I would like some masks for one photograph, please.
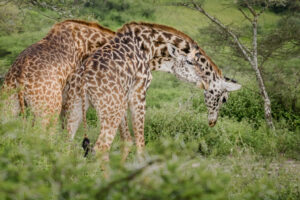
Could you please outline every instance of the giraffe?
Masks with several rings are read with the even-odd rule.
[[[35,117],[41,118],[43,126],[48,126],[52,116],[56,119],[61,110],[62,100],[62,92],[68,77],[81,63],[86,57],[98,48],[114,37],[114,32],[95,23],[88,22],[77,20],[68,20],[55,24],[49,32],[43,39],[27,48],[19,55],[6,75],[2,91],[6,91],[17,90],[8,99],[12,113],[15,117],[19,112],[24,113],[25,104],[30,107],[33,112]]]
[[[81,90],[78,85],[81,81],[85,67],[83,65],[75,71],[70,77],[65,88],[63,93],[65,97],[63,102],[62,111],[64,118],[67,116],[67,129],[69,134],[69,138],[72,140],[74,139],[76,132],[82,120],[84,121],[85,132],[87,127],[86,120],[86,116],[83,116],[83,113],[87,111],[89,104],[85,104],[85,108],[82,108]],[[126,161],[126,158],[130,151],[130,147],[133,143],[131,135],[129,129],[127,119],[127,114],[125,114],[119,126],[120,135],[123,142],[123,147],[122,152],[123,150],[122,162]],[[153,59],[149,63],[151,70],[157,70],[164,71],[160,69],[166,69],[173,64],[172,68],[175,73],[175,69],[179,67],[183,63],[176,62],[172,62],[174,59],[158,57]],[[182,75],[174,73],[178,78],[184,80],[189,81],[188,76],[191,75],[187,73]],[[188,68],[183,71],[188,71]],[[167,72],[172,73],[171,70]],[[183,77],[185,74],[187,77]],[[179,71],[183,69],[177,70]],[[64,121],[63,126],[64,128]]]
[[[215,125],[217,118],[217,114],[222,103],[228,99],[227,92],[239,89],[241,86],[235,83],[226,81],[221,72],[205,53],[189,36],[173,28],[167,26],[142,22],[132,22],[124,25],[117,31],[115,37],[106,45],[94,52],[83,64],[76,77],[81,77],[81,82],[72,82],[73,86],[77,84],[74,88],[80,88],[79,95],[77,95],[77,101],[70,100],[71,104],[68,106],[70,113],[67,118],[68,124],[71,123],[77,130],[79,119],[73,124],[72,118],[77,114],[84,117],[86,110],[90,104],[96,109],[101,126],[101,131],[94,147],[94,151],[103,153],[103,160],[109,160],[107,153],[116,133],[118,126],[121,131],[121,136],[123,140],[131,141],[131,137],[127,125],[125,113],[128,107],[131,111],[131,115],[138,155],[142,153],[144,146],[144,123],[146,91],[150,84],[152,78],[151,73],[152,70],[160,70],[176,74],[179,78],[194,83],[199,87],[205,89],[205,98],[208,109],[209,126]],[[82,112],[80,109],[80,103],[82,106]]]

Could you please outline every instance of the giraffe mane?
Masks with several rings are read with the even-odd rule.
[[[209,61],[214,71],[221,77],[223,77],[221,69],[217,67],[217,65],[213,62],[209,56],[208,57],[204,50],[199,47],[199,50],[204,57]]]
[[[176,35],[186,39],[190,42],[192,43],[196,43],[193,39],[184,33],[172,27],[171,27],[164,25],[152,23],[144,22],[137,22],[133,21],[128,23],[127,23],[122,26],[118,31],[118,32],[129,26],[134,25],[139,25],[146,26],[152,28],[157,28],[162,30],[165,31],[173,33]]]
[[[90,27],[95,28],[110,34],[115,34],[115,32],[107,28],[100,25],[96,22],[90,22],[81,20],[73,19],[69,19],[64,21],[63,21],[56,24],[55,23],[55,27],[57,25],[61,25],[67,23],[74,23],[84,25]]]
[[[146,26],[152,28],[157,28],[161,30],[169,32],[188,40],[190,42],[193,44],[196,44],[199,49],[199,50],[204,57],[209,61],[212,66],[214,71],[220,76],[222,77],[222,72],[217,66],[205,52],[204,50],[200,48],[198,44],[190,37],[186,34],[172,27],[164,25],[152,23],[144,22],[137,22],[133,21],[123,25],[118,31],[118,32],[122,30],[128,26],[133,25],[139,25]]]

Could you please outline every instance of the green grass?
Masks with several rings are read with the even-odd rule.
[[[53,136],[39,126],[31,127],[31,115],[25,121],[20,117],[6,121],[0,120],[0,199],[151,199],[228,199],[232,200],[249,199],[296,200],[300,199],[300,142],[299,115],[292,119],[292,114],[274,107],[278,120],[274,122],[277,130],[273,132],[266,128],[261,100],[257,94],[258,90],[254,74],[243,65],[231,61],[229,54],[218,54],[210,50],[209,54],[223,70],[225,74],[238,80],[244,86],[240,91],[230,94],[229,100],[222,108],[217,125],[211,129],[208,125],[206,109],[203,98],[203,91],[190,84],[179,81],[172,75],[160,72],[153,72],[153,80],[147,94],[147,107],[145,127],[146,151],[144,160],[138,161],[133,148],[125,165],[120,165],[120,153],[121,141],[118,133],[114,141],[110,154],[111,160],[109,169],[111,177],[104,179],[99,162],[93,154],[86,159],[82,158],[83,152],[80,146],[84,131],[81,125],[73,142],[68,140],[66,130],[57,129],[57,134]],[[156,9],[152,17],[148,18],[132,14],[133,10],[121,14],[127,21],[136,20],[155,22],[172,26],[188,34],[205,47],[209,47],[198,29],[209,25],[208,21],[199,13],[185,8],[161,5],[167,1],[158,1],[151,9]],[[51,27],[51,23],[47,22],[31,30],[32,24],[23,32],[0,37],[0,49],[11,53],[0,58],[0,74],[5,73],[18,54],[27,47],[44,37]],[[244,22],[239,12],[225,5],[229,1],[208,0],[205,8],[225,23],[237,26]],[[100,130],[95,111],[90,109],[87,116],[89,126],[88,133],[91,142],[95,143]],[[261,16],[262,26],[267,29],[273,27],[278,20],[278,16],[268,12]],[[115,30],[120,27],[120,23],[110,18],[99,23]],[[145,169],[138,175],[131,178],[131,174],[147,164],[151,160],[160,160]],[[31,15],[36,24],[39,18],[45,18],[34,12]],[[1,112],[4,105],[0,104],[0,119],[7,118],[7,113]],[[79,18],[93,20],[94,18],[85,13]],[[298,65],[299,59],[295,58],[289,61],[294,66]],[[249,42],[250,38],[244,37],[244,41]],[[54,14],[46,10],[47,15]],[[30,24],[30,18],[25,22]]]
[[[4,57],[0,57],[0,73],[2,74],[7,71],[9,67],[14,61],[19,54],[21,52],[32,44],[37,42],[41,39],[47,34],[51,27],[47,27],[37,32],[27,32],[19,34],[14,34],[7,36],[0,37],[0,48],[5,50],[10,53],[8,55]]]
[[[117,137],[110,154],[111,158],[109,170],[110,175],[108,179],[104,178],[99,166],[100,165],[95,156],[91,155],[85,160],[80,145],[82,137],[81,130],[73,142],[68,141],[66,131],[59,131],[59,134],[50,136],[48,132],[38,126],[32,127],[30,122],[24,122],[21,118],[2,123],[0,129],[0,195],[1,199],[121,199],[197,199],[201,198],[226,200],[253,199],[299,199],[300,195],[299,180],[300,165],[299,161],[289,160],[280,155],[261,156],[253,151],[260,149],[254,146],[251,148],[244,144],[251,144],[244,138],[246,134],[261,141],[254,144],[267,148],[271,148],[271,153],[273,147],[268,147],[272,142],[259,139],[259,137],[272,139],[259,131],[260,135],[251,135],[251,126],[246,123],[238,123],[233,120],[222,119],[215,129],[219,134],[209,130],[203,118],[195,119],[192,113],[181,112],[176,116],[171,112],[155,112],[149,110],[146,132],[147,142],[145,160],[138,162],[134,155],[134,148],[125,165],[120,165],[120,141]],[[159,122],[165,125],[169,124],[170,129],[162,125],[157,136],[153,134],[149,135],[150,122],[154,123]],[[198,149],[198,142],[218,152],[226,153],[222,156],[218,155],[213,152],[207,153]],[[89,127],[89,136],[93,142],[98,135],[99,127]],[[133,175],[151,160],[157,160],[150,166],[146,167],[137,175]],[[160,115],[167,115],[163,121]],[[230,133],[237,135],[232,139]],[[201,124],[198,128],[194,123]],[[214,141],[217,144],[209,144]],[[194,134],[199,131],[199,135]]]

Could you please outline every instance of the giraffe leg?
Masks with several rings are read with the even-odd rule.
[[[70,85],[68,80],[62,92],[62,109],[60,114],[61,122],[62,123],[61,126],[62,129],[65,129],[66,125],[68,105],[69,97],[70,99],[69,94]]]
[[[121,163],[124,163],[130,151],[131,147],[133,143],[131,135],[129,129],[127,119],[127,113],[125,113],[123,118],[122,119],[120,124],[119,127],[120,134],[122,142],[123,142],[122,147],[122,158]]]
[[[72,139],[73,140],[80,124],[83,118],[82,101],[80,97],[79,96],[74,100],[68,100],[69,102],[68,109],[64,112],[67,112],[67,120],[66,118],[67,124],[67,128],[70,139]],[[85,111],[87,110],[89,106],[88,101],[86,101],[85,106]]]
[[[43,90],[38,93],[35,91],[31,92],[28,90],[27,92],[26,99],[28,103],[34,114],[36,120],[41,122],[42,127],[47,128],[50,133],[55,133],[56,131],[56,126],[59,116],[59,114],[61,110],[62,100],[62,96],[61,91],[59,88],[59,83],[57,83],[57,87],[44,90]]]
[[[145,111],[145,100],[143,101],[139,100],[142,99],[146,99],[140,97],[142,95],[137,95],[139,98],[136,97],[130,104],[130,106],[132,121],[133,128],[137,150],[138,156],[141,157],[144,150],[145,144],[144,135],[144,131]]]
[[[67,129],[70,139],[74,139],[76,133],[80,123],[81,123],[82,119],[82,112],[81,103],[82,105],[81,99],[77,99],[73,101],[72,100],[70,107],[69,105],[69,110],[66,110],[67,114],[67,120],[66,118],[67,124]]]
[[[59,96],[57,96],[54,101],[54,104],[50,103],[42,102],[43,106],[41,106],[42,108],[43,113],[38,115],[42,120],[42,126],[48,129],[49,133],[52,134],[56,133],[57,124],[59,116],[59,114],[61,110],[61,103],[62,103]],[[55,104],[55,108],[54,106]]]
[[[101,130],[98,138],[95,144],[94,149],[96,153],[96,154],[100,155],[102,161],[107,162],[109,161],[109,157],[108,152],[110,149],[112,143],[122,119],[123,118],[125,114],[126,108],[124,101],[120,100],[121,101],[111,101],[109,102],[103,101],[104,103],[100,105],[101,104],[93,104],[97,112],[100,122],[101,126]],[[102,100],[108,99],[104,94]]]

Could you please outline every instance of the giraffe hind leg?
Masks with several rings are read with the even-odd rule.
[[[123,142],[122,147],[122,156],[121,163],[124,163],[130,152],[131,147],[133,143],[130,131],[128,125],[127,117],[127,113],[125,113],[123,117],[119,126],[119,129],[122,142]]]
[[[69,136],[72,140],[73,140],[80,124],[83,118],[82,101],[83,100],[79,99],[79,98],[71,102],[70,109],[66,111],[67,113],[67,128]],[[89,106],[88,102],[86,102],[84,109],[87,110]]]
[[[94,147],[94,152],[95,150],[96,154],[100,155],[102,161],[107,161],[109,160],[108,151],[109,151],[114,138],[116,134],[118,128],[125,114],[126,108],[127,110],[127,105],[122,98],[117,101],[109,101],[106,95],[102,95],[97,97],[99,99],[97,99],[92,102],[91,102],[94,106],[97,112],[101,127],[100,133]],[[100,102],[104,102],[102,104],[98,103]]]

